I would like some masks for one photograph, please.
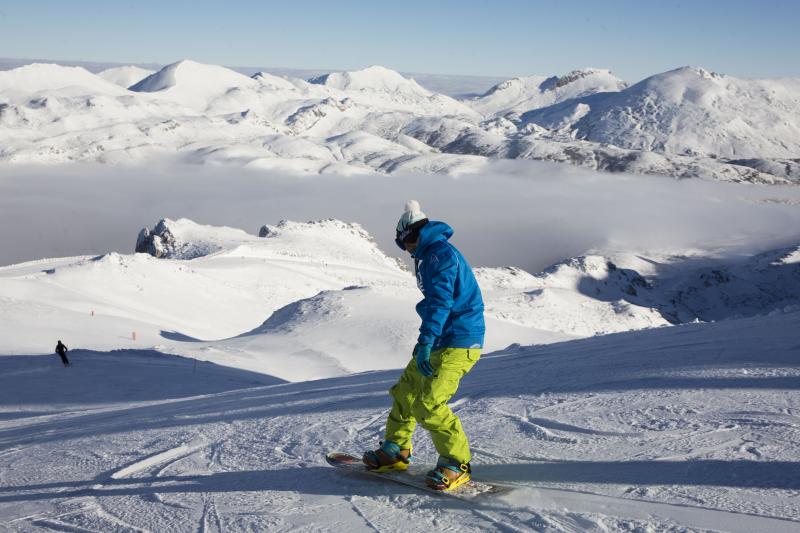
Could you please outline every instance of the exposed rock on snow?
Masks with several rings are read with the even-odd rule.
[[[328,98],[318,103],[311,104],[300,108],[286,119],[286,124],[290,127],[292,132],[296,134],[304,132],[310,129],[331,112],[345,112],[353,106],[352,101],[346,98],[340,101],[331,98]]]
[[[163,257],[166,253],[165,246],[171,246],[175,239],[166,227],[158,227],[162,225],[163,219],[154,229],[152,234],[148,228],[142,228],[137,238],[135,249],[135,253],[147,253],[157,258]],[[160,233],[156,234],[160,229]]]
[[[250,236],[241,230],[222,227],[202,226],[188,219],[183,218],[176,221],[165,219],[160,220],[151,232],[148,228],[143,228],[138,235],[135,249],[136,253],[147,253],[157,258],[182,259],[186,260],[193,259],[226,249],[248,240]]]
[[[626,83],[612,75],[608,69],[584,69],[573,71],[561,77],[555,76],[550,77],[536,76],[521,77],[508,80],[493,87],[483,95],[468,101],[471,106],[485,115],[505,115],[512,112],[524,112],[553,105],[570,99],[582,97],[601,92],[617,92],[627,87]]]
[[[800,183],[800,159],[740,159],[738,160],[730,160],[728,164],[750,167],[762,173],[787,179],[796,183]]]

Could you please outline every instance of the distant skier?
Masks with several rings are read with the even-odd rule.
[[[58,340],[57,347],[56,345],[55,351],[60,357],[62,362],[65,367],[70,366],[70,363],[68,359],[66,353],[67,355],[68,348],[63,344],[61,340]]]
[[[419,337],[412,358],[397,383],[390,389],[393,405],[387,420],[384,439],[379,450],[365,452],[363,459],[368,468],[378,471],[406,470],[411,457],[412,437],[417,421],[430,433],[439,457],[436,467],[427,474],[427,484],[437,490],[451,490],[469,481],[471,472],[471,455],[468,442],[460,421],[446,404],[456,391],[460,380],[480,358],[485,330],[481,292],[469,265],[462,255],[448,240],[453,234],[452,228],[443,222],[429,221],[417,201],[408,201],[396,229],[396,243],[414,258],[417,283],[425,298],[415,307],[422,320]]]

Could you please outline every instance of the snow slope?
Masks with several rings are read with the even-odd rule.
[[[103,353],[76,351],[73,368],[63,369],[54,357],[27,355],[0,357],[0,524],[12,531],[232,531],[249,530],[428,531],[455,523],[459,531],[511,530],[582,531],[673,531],[790,532],[800,527],[798,452],[798,398],[800,350],[795,325],[800,317],[797,311],[769,316],[624,333],[537,347],[520,347],[485,355],[463,382],[452,404],[470,434],[476,476],[509,486],[512,492],[475,503],[462,502],[365,477],[341,473],[324,464],[323,453],[331,449],[358,451],[376,446],[389,406],[388,387],[398,378],[398,369],[290,384],[268,384],[269,377],[138,351]],[[425,465],[436,458],[429,438],[422,431],[415,439],[415,459]]]
[[[42,345],[43,332],[68,339],[77,346],[105,351],[120,346],[144,346],[293,380],[340,375],[356,371],[401,366],[414,342],[419,324],[413,305],[421,298],[411,273],[395,260],[384,255],[360,225],[331,220],[303,223],[285,221],[261,228],[262,238],[237,229],[203,226],[186,219],[175,221],[164,219],[149,234],[158,236],[161,260],[145,253],[126,255],[114,253],[96,257],[64,258],[0,268],[3,330],[11,340],[5,345],[9,353],[29,353]],[[487,316],[492,328],[486,343],[493,350],[516,342],[547,342],[569,338],[573,334],[514,321],[489,312]],[[368,357],[354,356],[353,347],[371,346]],[[287,354],[303,365],[285,365]],[[486,285],[487,298],[492,299],[493,287]],[[73,333],[70,325],[81,324]]]
[[[94,350],[108,350],[121,346],[151,348],[271,375],[291,381],[401,366],[415,340],[419,322],[413,307],[420,297],[412,276],[401,263],[384,255],[364,228],[332,219],[306,223],[285,221],[261,227],[258,237],[238,229],[200,225],[192,221],[164,219],[151,230],[144,228],[137,239],[138,254],[55,259],[0,268],[3,329],[11,340],[4,346],[8,353],[26,354],[41,350],[43,335],[67,337],[75,345]],[[540,343],[703,320],[717,320],[770,313],[800,303],[800,265],[796,246],[741,259],[694,264],[690,261],[657,257],[609,258],[593,254],[565,260],[534,276],[515,267],[475,269],[486,305],[488,351],[522,343]],[[639,272],[643,265],[659,264],[670,272]],[[285,365],[287,355],[302,365]],[[68,324],[81,324],[73,334]],[[358,349],[371,346],[367,356]]]

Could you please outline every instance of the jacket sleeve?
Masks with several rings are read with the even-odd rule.
[[[459,268],[458,259],[452,251],[446,248],[431,255],[424,266],[426,270],[423,276],[423,285],[425,297],[420,306],[420,314],[422,321],[418,342],[424,344],[432,344],[442,333],[443,327],[449,315],[454,302],[454,290]]]

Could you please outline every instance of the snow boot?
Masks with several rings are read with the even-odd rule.
[[[381,442],[381,446],[378,450],[365,452],[362,459],[367,468],[376,472],[384,472],[400,470],[407,470],[411,459],[411,449],[401,449],[399,445],[390,441]]]
[[[447,491],[453,490],[471,480],[471,467],[469,463],[460,463],[451,459],[440,456],[436,468],[428,472],[426,482],[429,487],[436,490]]]

